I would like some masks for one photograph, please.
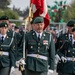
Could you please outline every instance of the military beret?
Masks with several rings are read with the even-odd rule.
[[[44,22],[44,18],[42,17],[38,17],[34,18],[33,24],[39,23],[43,23]]]
[[[19,27],[17,26],[15,26],[15,29],[19,29]]]
[[[7,16],[1,16],[0,20],[9,20],[9,17]]]
[[[70,20],[67,24],[67,26],[73,27],[75,24],[75,20]]]
[[[6,22],[2,22],[1,24],[0,22],[0,27],[8,27],[8,24]]]
[[[75,27],[73,27],[72,30],[73,33],[75,31]]]

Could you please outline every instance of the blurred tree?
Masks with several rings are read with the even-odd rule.
[[[72,19],[74,19],[75,21],[75,0],[72,0],[71,4],[67,6],[67,9],[65,13],[64,18],[66,22]]]
[[[0,0],[0,9],[4,9],[8,8],[8,4],[9,6],[11,2],[11,0]]]
[[[19,14],[18,16],[17,12],[15,12],[9,9],[5,9],[7,10],[4,10],[4,14],[6,15],[11,19],[18,19],[19,18]]]
[[[1,8],[0,11],[0,16],[4,15],[4,12]]]
[[[15,8],[17,7],[13,6],[13,11],[16,11],[19,15],[20,16],[24,17],[25,16],[29,13],[29,7],[28,7],[22,11],[21,12],[20,8]]]

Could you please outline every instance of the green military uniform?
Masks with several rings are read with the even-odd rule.
[[[9,75],[10,69],[12,66],[15,66],[15,46],[13,38],[9,37],[8,37],[7,33],[6,36],[3,42],[2,41],[1,39],[0,42],[0,75]],[[0,27],[7,27],[8,25],[8,24],[3,22],[3,23],[0,24]]]
[[[67,39],[69,40],[69,34],[71,33],[68,32],[64,34],[62,34],[57,38],[56,47],[56,51],[58,51],[58,49],[62,46],[63,42]],[[67,24],[68,27],[73,27],[75,23],[75,21],[74,20],[70,20]]]
[[[66,40],[59,51],[58,50],[58,54],[61,58],[62,56],[66,57],[67,60],[64,62],[61,61],[61,65],[60,63],[61,67],[61,74],[58,75],[62,75],[67,74],[69,75],[73,75],[74,74],[75,75],[75,57],[74,59],[75,55],[75,45],[74,45],[68,40]]]
[[[16,54],[16,57],[15,55],[16,60],[18,60],[17,56],[19,55],[17,55],[18,51],[18,47],[20,46],[22,37],[19,33],[14,32],[12,29],[8,29],[7,33],[8,37],[15,39],[14,40],[16,51],[15,50]],[[9,21],[9,17],[5,15],[3,16],[1,16],[0,21],[7,21],[5,20]]]
[[[63,55],[63,56],[67,56],[69,52],[69,50],[73,50],[73,47],[72,47],[72,40],[69,39],[69,35],[71,34],[68,32],[68,33],[63,34],[61,36],[60,35],[56,44],[57,47],[56,47],[57,49],[56,50],[57,50],[57,52],[59,55],[61,57]],[[64,73],[68,73],[72,71],[68,71],[73,68],[70,68],[70,69],[68,67],[70,67],[67,61],[67,63],[64,63],[62,61],[59,61],[59,63],[57,64],[57,71],[59,75],[64,75]],[[73,27],[75,23],[75,21],[74,20],[70,20],[67,24],[67,26]],[[68,42],[68,43],[65,43]],[[71,56],[70,56],[71,57]],[[68,64],[68,65],[67,65]],[[68,67],[67,67],[68,66]],[[65,67],[66,67],[66,68]],[[69,70],[68,70],[69,69]]]
[[[26,71],[26,75],[47,75],[48,69],[48,64],[50,66],[49,69],[54,70],[54,62],[55,50],[55,46],[52,36],[48,33],[43,31],[42,34],[41,38],[39,39],[41,40],[38,39],[35,31],[33,30],[31,31],[25,35],[25,41],[26,45],[25,43],[26,46],[25,47],[27,51],[26,58],[26,67],[25,65]],[[40,16],[40,18],[36,18],[33,23],[42,23],[43,21],[41,18]]]
[[[49,62],[50,68],[54,70],[54,49],[55,51],[54,47],[54,43],[52,39],[51,38],[51,42],[49,41],[50,39],[50,34],[49,34],[45,32],[43,32],[42,36],[40,41],[38,41],[35,31],[32,31],[27,34],[26,35],[26,48],[28,51],[27,50],[28,54],[37,54],[37,56],[35,58],[29,57],[26,58],[27,61],[25,62],[27,63],[26,66],[27,69],[38,72],[47,71],[48,69],[48,60],[42,60],[38,58],[38,55],[42,55],[48,57],[49,55]]]

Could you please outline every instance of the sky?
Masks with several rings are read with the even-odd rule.
[[[21,8],[19,9],[24,10],[28,5],[29,7],[30,1],[31,0],[11,0],[11,4],[12,5],[8,6],[12,8],[14,4],[16,8]],[[54,5],[54,2],[55,0],[46,0],[48,5],[51,5],[49,6]],[[67,4],[70,4],[72,0],[67,0]],[[56,1],[60,2],[58,1],[62,1],[60,0],[56,0]],[[66,0],[63,0],[64,1]]]

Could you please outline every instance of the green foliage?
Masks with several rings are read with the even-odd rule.
[[[19,17],[18,13],[12,10],[8,9],[4,10],[4,12],[1,8],[0,11],[0,17],[4,15],[8,16],[10,20],[11,19],[16,19],[16,21]],[[15,25],[20,25],[22,23],[17,22],[13,22],[17,24]]]
[[[64,18],[66,22],[72,19],[74,19],[75,21],[75,0],[72,0],[72,2],[68,7],[67,5],[67,10],[66,10]]]
[[[5,16],[6,15],[11,19],[18,19],[18,14],[15,12],[9,9],[5,10],[4,11]]]
[[[4,15],[4,12],[1,8],[0,11],[0,16]]]
[[[11,0],[0,0],[0,9],[4,9],[8,8],[8,4],[9,6],[11,2]]]
[[[18,19],[19,17],[19,15],[15,12],[9,9],[4,10],[4,12],[1,8],[0,10],[0,16],[6,15],[11,19]]]

